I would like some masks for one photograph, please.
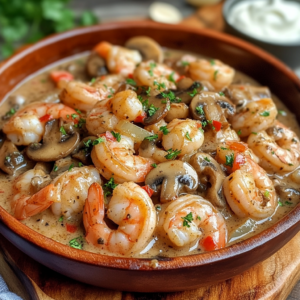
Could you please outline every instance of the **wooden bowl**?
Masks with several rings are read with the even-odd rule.
[[[124,258],[100,255],[79,250],[66,246],[45,237],[22,224],[0,207],[0,231],[4,236],[25,253],[42,264],[56,271],[79,281],[98,286],[126,291],[149,292],[157,292],[178,291],[191,289],[225,280],[242,272],[261,261],[269,257],[289,241],[298,231],[300,227],[300,207],[299,205],[274,226],[251,238],[223,249],[207,253],[159,260],[157,268],[153,268],[151,260],[146,259]],[[213,31],[161,24],[144,21],[135,22],[115,23],[77,29],[47,38],[25,49],[5,62],[0,69],[0,101],[18,83],[32,73],[58,60],[90,49],[101,40],[106,40],[112,43],[121,45],[129,38],[138,35],[147,35],[155,39],[163,46],[176,49],[196,52],[219,59],[259,81],[263,85],[267,85],[299,118],[300,114],[300,81],[292,71],[275,58],[263,51],[239,39]]]

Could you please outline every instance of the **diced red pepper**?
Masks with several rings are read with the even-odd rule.
[[[222,124],[221,122],[214,120],[213,119],[212,123],[215,129],[216,132],[217,130],[217,132],[221,130]]]
[[[153,194],[154,192],[154,190],[153,190],[147,185],[145,186],[143,186],[142,189],[144,189],[148,194],[150,198]]]
[[[215,241],[212,236],[207,236],[205,239],[200,242],[205,251],[212,251],[218,249],[218,245]]]
[[[241,166],[245,164],[245,157],[242,155],[238,153],[238,154],[235,155],[232,169],[232,172],[236,172],[235,171],[240,169]]]
[[[136,123],[143,123],[144,120],[147,116],[146,112],[143,112],[142,114],[137,117],[134,121]]]
[[[133,79],[133,74],[128,74],[128,78]]]
[[[178,82],[187,76],[182,75],[175,81]]]
[[[52,119],[53,119],[52,115],[47,114],[39,118],[40,122],[47,122]]]
[[[246,88],[243,86],[238,87],[242,90],[244,90]]]
[[[107,132],[99,135],[105,137],[107,141],[114,142],[117,140],[112,134],[111,132],[107,131],[105,131]]]
[[[70,224],[66,223],[66,228],[68,232],[73,233],[77,231],[77,226]]]
[[[103,75],[100,77],[100,80],[104,80],[106,77],[107,76]]]
[[[241,142],[237,142],[227,141],[226,143],[229,147],[232,150],[240,152],[245,152],[248,148],[249,147],[245,144]]]
[[[199,129],[200,128],[202,128],[202,124],[200,123],[196,123],[196,127]]]
[[[56,83],[57,83],[61,80],[63,80],[70,81],[74,79],[73,75],[70,73],[66,71],[54,71],[50,73],[50,76],[52,80]]]

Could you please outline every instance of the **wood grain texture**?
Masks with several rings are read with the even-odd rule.
[[[253,267],[249,270],[233,278],[215,285],[205,287],[190,291],[170,293],[153,293],[155,294],[121,292],[104,289],[77,282],[53,271],[41,265],[24,254],[2,237],[0,239],[6,261],[11,260],[10,264],[15,264],[21,271],[17,272],[18,277],[23,273],[31,280],[24,285],[30,297],[25,299],[31,299],[37,295],[39,300],[115,300],[195,300],[285,300],[300,277],[300,258],[299,254],[300,248],[300,232],[292,240],[279,251],[263,262]],[[21,287],[10,273],[4,273],[4,279],[8,281],[9,286],[16,292],[20,291]],[[0,266],[3,267],[3,258],[0,257]],[[24,291],[18,293],[24,296]],[[33,295],[32,287],[35,291],[35,295]],[[23,285],[25,280],[21,278]]]

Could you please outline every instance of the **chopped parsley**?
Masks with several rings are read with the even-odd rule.
[[[224,92],[219,92],[219,95],[225,97],[225,96]]]
[[[287,201],[285,201],[285,204],[288,205],[292,205],[294,203]]]
[[[72,114],[71,115],[71,116],[73,120],[78,117],[78,115],[74,113]]]
[[[154,168],[158,167],[157,166],[157,165],[158,164],[154,163],[150,165]]]
[[[230,150],[228,148],[222,147],[220,148],[223,150]]]
[[[92,142],[93,147],[94,146],[100,143],[104,142],[104,138],[100,137],[96,139]]]
[[[69,171],[71,171],[74,166],[73,162],[69,167],[68,170]]]
[[[148,65],[150,65],[150,70],[148,70],[148,73],[151,75],[149,76],[153,76],[153,70],[156,66],[157,65],[153,62],[152,62]]]
[[[168,154],[165,156],[163,156],[167,159],[172,159],[172,160],[176,158],[181,152],[181,150],[176,150],[171,149],[167,150],[167,152]]]
[[[251,132],[252,134],[257,135],[257,132]]]
[[[276,153],[273,151],[271,151],[271,154],[274,155]]]
[[[283,206],[283,203],[280,201],[278,201],[279,206]]]
[[[119,143],[121,140],[121,134],[119,133],[117,133],[113,131],[111,131],[111,133],[113,136],[113,138],[114,136]]]
[[[207,157],[205,157],[204,160],[207,160],[205,161],[210,162],[210,159]]]
[[[154,140],[158,138],[158,136],[156,133],[155,135],[149,136],[144,138],[144,140],[149,140],[150,141]]]
[[[197,114],[200,115],[204,115],[205,114],[203,109],[200,105],[199,107],[195,107],[197,108],[195,109]]]
[[[215,64],[215,60],[211,59],[210,62],[210,63],[213,67]]]
[[[16,112],[17,111],[13,108],[11,108],[7,113],[6,111],[5,117],[9,118],[15,114]]]
[[[201,220],[201,217],[199,216],[197,216],[197,220]]]
[[[62,125],[60,128],[60,132],[64,135],[68,134],[66,132],[66,131]]]
[[[149,107],[147,112],[150,117],[154,115],[159,108],[160,107],[155,107],[152,103]]]
[[[83,239],[80,235],[80,237],[75,238],[70,241],[69,242],[70,247],[77,249],[82,249],[83,245]]]
[[[163,132],[164,135],[167,135],[169,133],[169,129],[168,131],[167,126],[162,126],[158,129]]]
[[[61,216],[58,221],[61,222],[63,221],[63,216]]]
[[[194,97],[198,92],[196,88],[194,88],[192,92],[193,93],[187,93],[192,97]]]
[[[189,228],[190,227],[189,223],[192,223],[193,219],[193,216],[191,211],[190,213],[185,216],[186,217],[181,217],[183,220],[183,226],[185,226]]]
[[[84,140],[83,143],[85,147],[85,148],[89,148],[91,146],[92,140],[90,139],[85,142]]]
[[[189,134],[189,132],[186,132],[185,136],[188,140],[192,141],[192,139]]]
[[[176,97],[174,93],[171,91],[167,92],[169,93],[164,93],[164,92],[160,94],[165,98],[169,98],[170,102],[173,103],[180,103],[182,100],[178,97]],[[163,103],[163,104],[167,102],[168,101],[163,100],[163,101],[160,102]]]
[[[58,166],[54,165],[53,170],[55,173],[58,169]]]
[[[278,110],[278,113],[283,116],[286,116],[288,114],[283,110]]]
[[[202,124],[202,128],[205,128],[207,125],[207,121],[203,121]]]
[[[111,177],[108,182],[104,184],[104,193],[105,197],[111,195],[113,190],[119,185],[114,182],[114,178],[112,177]]]
[[[79,109],[75,109],[75,110],[78,114],[82,114],[82,113]]]
[[[161,207],[162,206],[158,205],[155,207],[157,211],[161,211]]]
[[[77,125],[76,123],[74,126],[75,127],[82,128],[82,127],[86,122],[86,120],[82,118],[80,118]]]
[[[217,79],[217,75],[219,71],[217,70],[215,71],[214,72],[213,77],[216,82]]]
[[[174,80],[174,76],[175,72],[174,71],[169,75],[168,80],[171,82],[176,83],[175,78]]]
[[[152,83],[158,87],[158,90],[161,90],[162,87],[163,89],[167,87],[166,86],[165,83],[159,83],[156,81],[155,81]]]
[[[78,165],[80,167],[84,166],[83,165],[83,163],[79,162]]]
[[[267,198],[269,198],[270,194],[270,193],[267,189],[264,193],[264,197]]]
[[[96,78],[92,78],[90,82],[90,84],[93,84],[96,80]]]
[[[150,96],[151,89],[150,85],[146,91],[145,91],[148,96]]]
[[[134,86],[138,84],[135,82],[136,81],[130,78],[128,78],[127,80],[126,78],[126,83],[131,85],[135,85]]]
[[[260,112],[260,116],[266,117],[270,116],[270,112],[269,111],[265,111],[261,113]]]
[[[234,157],[234,153],[233,153],[229,155],[224,156],[226,157],[226,160],[225,165],[231,167],[233,167]]]
[[[182,66],[188,66],[190,63],[186,61],[183,61],[181,62]]]
[[[242,134],[242,131],[240,130],[238,130],[237,134],[240,135]]]

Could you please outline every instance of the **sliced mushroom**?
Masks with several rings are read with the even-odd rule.
[[[149,172],[145,180],[145,184],[150,186],[153,191],[157,194],[161,187],[160,200],[162,202],[168,202],[177,199],[181,193],[185,192],[190,193],[196,190],[198,186],[198,177],[196,171],[188,163],[177,160],[161,163],[155,168]]]
[[[152,158],[156,163],[160,163],[168,161],[169,160],[165,157],[168,153],[165,150],[161,149],[157,146],[158,139],[149,140],[145,139],[146,140],[143,140],[139,148],[139,156],[141,156],[147,158]]]
[[[81,141],[73,151],[72,153],[72,157],[80,161],[85,165],[91,165],[92,163],[91,157],[90,156],[93,145],[93,141],[98,138],[94,136],[89,136],[81,140]]]
[[[52,179],[49,174],[48,169],[48,164],[42,163],[37,163],[34,169],[37,170],[36,174],[35,176],[31,178],[31,180],[30,185],[31,183],[30,189],[32,194],[34,194],[36,193],[46,186],[49,185],[52,180]]]
[[[108,74],[108,69],[107,71],[105,60],[96,52],[92,52],[88,58],[87,60],[86,67],[86,71],[91,78],[96,77],[97,77]]]
[[[159,44],[154,40],[153,39],[146,36],[137,36],[130,39],[126,42],[125,47],[130,49],[137,50],[141,53],[143,60],[143,61],[154,60],[155,62],[162,63],[164,58],[163,52]]]
[[[78,132],[73,131],[68,134],[64,134],[60,131],[61,127],[61,120],[55,119],[47,122],[45,126],[45,132],[43,138],[43,143],[34,143],[28,146],[26,152],[29,158],[35,161],[40,161],[47,162],[54,161],[67,156],[73,151],[80,141],[80,136]]]
[[[198,175],[200,183],[206,186],[206,194],[205,198],[211,202],[214,205],[220,208],[224,208],[226,203],[224,200],[222,190],[222,185],[225,178],[225,175],[219,164],[209,155],[205,153],[198,153],[193,156],[189,162],[196,171]]]
[[[203,122],[207,120],[212,121],[217,121],[221,123],[224,130],[230,126],[227,120],[228,117],[234,115],[235,111],[235,105],[227,98],[223,96],[218,93],[210,92],[202,92],[196,95],[193,99],[190,105],[190,111],[194,119],[199,120]]]
[[[189,107],[184,103],[171,103],[169,112],[168,113],[165,118],[166,123],[167,122],[171,122],[174,119],[184,119],[188,118],[189,114]]]
[[[69,156],[64,158],[63,158],[56,161],[50,174],[50,175],[52,179],[58,176],[66,171],[70,170],[70,171],[75,167],[79,167],[80,163],[80,161]]]
[[[277,185],[275,188],[279,198],[285,201],[292,201],[294,205],[295,204],[298,203],[300,199],[300,193],[299,189],[296,189],[292,188],[282,185]]]
[[[225,95],[237,106],[237,110],[242,108],[250,101],[254,101],[259,100],[265,98],[271,98],[271,94],[269,88],[267,87],[260,87],[248,85],[234,84],[235,85],[231,85],[224,90]]]
[[[3,144],[0,150],[0,168],[6,173],[10,175],[14,174],[16,171],[27,166],[27,162],[23,154],[21,154],[15,145],[10,141],[6,140]]]

